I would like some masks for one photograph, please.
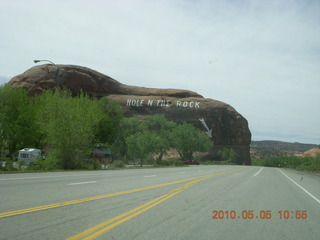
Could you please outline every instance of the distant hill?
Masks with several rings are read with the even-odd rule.
[[[299,151],[303,152],[308,150],[312,148],[320,147],[320,145],[314,144],[307,144],[295,142],[294,143],[278,141],[269,140],[265,140],[263,141],[251,141],[250,147],[255,148],[272,148],[280,150],[286,150]]]
[[[320,147],[320,145],[312,144],[297,143],[297,142],[293,143],[278,141],[269,140],[265,140],[263,141],[252,141],[250,145],[250,154],[252,159],[262,159],[271,157],[288,156],[302,156],[303,152],[304,152],[313,148],[317,148]]]

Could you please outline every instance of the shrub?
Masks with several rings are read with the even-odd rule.
[[[201,162],[202,165],[228,165],[233,164],[229,161],[204,161],[206,162]]]
[[[124,163],[122,161],[118,160],[117,160],[113,162],[110,166],[114,168],[123,168],[124,167]]]
[[[265,166],[265,160],[261,160],[253,159],[251,160],[252,166]]]
[[[87,159],[82,162],[81,161],[80,167],[81,169],[94,170],[100,170],[102,168],[101,164],[98,159],[93,158],[91,159]]]
[[[237,162],[238,156],[234,149],[230,148],[224,148],[218,152],[218,154],[221,160],[225,161],[229,163],[232,163],[236,164]]]
[[[6,171],[18,171],[18,168],[15,167],[14,161],[10,160],[6,160],[6,161],[1,163],[1,170]]]
[[[186,166],[183,163],[181,159],[162,159],[162,160],[158,162],[155,165],[154,163],[154,167],[172,166]]]
[[[39,171],[49,171],[56,170],[58,167],[57,162],[54,158],[50,158],[44,159],[44,160],[40,158],[37,158],[28,164],[25,170]]]
[[[320,172],[320,155],[316,156],[318,157],[303,157],[287,156],[272,158],[268,158],[264,160],[264,166],[273,167],[280,167],[291,168],[299,170],[310,171]]]

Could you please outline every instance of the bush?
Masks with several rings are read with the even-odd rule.
[[[49,158],[45,159],[44,160],[40,158],[37,158],[28,164],[25,170],[38,171],[49,171],[56,170],[58,167],[57,161],[53,158]]]
[[[154,163],[154,167],[172,166],[185,166],[181,160],[182,159],[162,159],[161,161],[155,164]]]
[[[14,161],[10,160],[5,160],[7,161],[1,162],[1,170],[4,171],[18,171],[18,168],[15,167]]]
[[[156,164],[156,165],[163,166],[170,166],[170,161],[167,159],[163,159]]]
[[[111,168],[123,168],[124,167],[124,163],[122,161],[118,160],[115,161],[111,164],[110,165]]]
[[[297,170],[306,171],[311,171],[320,172],[320,156],[319,154],[316,158],[310,157],[305,157],[305,161],[302,162],[297,168]]]
[[[265,160],[261,160],[253,159],[251,160],[252,166],[265,166]]]
[[[229,165],[233,164],[229,161],[204,161],[206,162],[201,162],[202,165]]]
[[[290,156],[284,157],[268,158],[264,160],[264,166],[271,167],[279,167],[290,168],[298,170],[311,171],[320,172],[320,155],[316,156],[318,157],[298,157]]]
[[[171,165],[178,166],[185,166],[185,165],[181,159],[172,159],[171,161]]]
[[[153,158],[148,158],[145,162],[145,164],[150,165],[154,165],[156,162],[157,161]]]
[[[229,163],[233,163],[236,164],[237,162],[238,156],[234,149],[230,148],[224,148],[221,150],[219,150],[218,154],[221,160],[225,161]]]
[[[0,156],[0,170],[2,171],[6,171],[6,162],[11,160],[10,159],[10,158],[2,156]]]
[[[87,159],[82,162],[81,161],[80,167],[81,169],[94,170],[100,170],[102,168],[101,164],[98,159],[93,158],[91,159]]]

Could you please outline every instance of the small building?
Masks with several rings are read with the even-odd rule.
[[[94,157],[100,160],[104,158],[107,160],[110,160],[111,154],[111,150],[107,147],[103,146],[99,146],[99,145],[95,147],[94,146],[93,153],[93,157]]]
[[[94,147],[92,156],[98,160],[102,166],[103,169],[106,169],[108,164],[110,163],[111,157],[111,150],[107,147],[97,145],[99,146]]]
[[[34,159],[38,157],[40,158],[41,156],[41,150],[32,148],[25,148],[21,150],[19,150],[18,159],[18,161],[25,161],[27,164],[34,160]]]

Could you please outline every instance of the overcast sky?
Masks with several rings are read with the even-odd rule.
[[[231,105],[248,120],[253,140],[276,140],[320,144],[320,0],[156,0],[0,0],[0,84],[34,66],[33,59],[48,59],[57,64],[70,64],[88,67],[107,75],[125,84],[148,87],[188,89],[197,92],[205,97],[222,101]]]

